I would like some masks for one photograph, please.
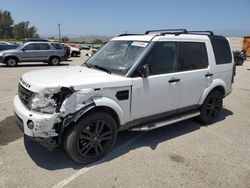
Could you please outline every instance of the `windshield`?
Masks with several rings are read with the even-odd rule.
[[[21,45],[17,47],[16,50],[22,49],[21,48],[25,45]]]
[[[92,67],[100,67],[104,69],[105,69],[111,73],[116,73],[120,74],[125,75],[128,71],[139,58],[146,49],[147,45],[148,47],[148,42],[138,41],[110,41],[98,51],[86,62],[87,66]]]

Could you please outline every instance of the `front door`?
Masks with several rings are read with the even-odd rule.
[[[36,44],[34,43],[30,43],[32,44],[29,44],[23,47],[22,52],[22,54],[20,56],[21,61],[30,61],[34,60],[34,58],[37,52],[36,48]]]
[[[134,120],[161,114],[163,115],[168,112],[176,110],[178,106],[180,98],[180,86],[179,73],[175,73],[174,70],[175,64],[177,60],[177,43],[173,42],[155,42],[149,53],[144,57],[142,65],[146,64],[149,66],[150,74],[147,78],[137,77],[133,78],[132,94],[131,111],[131,120]]]

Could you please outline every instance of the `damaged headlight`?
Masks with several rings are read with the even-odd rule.
[[[52,114],[54,113],[56,108],[56,104],[54,100],[48,97],[44,97],[39,94],[34,94],[30,102],[30,106],[31,110],[32,110],[43,113]]]

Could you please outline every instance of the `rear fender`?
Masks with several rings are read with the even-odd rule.
[[[205,89],[200,99],[199,103],[200,105],[203,104],[204,101],[210,92],[215,88],[219,86],[222,86],[224,89],[225,91],[226,85],[224,81],[219,79],[215,79],[215,81],[214,79],[210,86]]]

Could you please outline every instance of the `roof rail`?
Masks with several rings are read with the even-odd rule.
[[[143,34],[121,34],[117,36],[126,36],[139,35],[145,35]]]
[[[210,35],[214,35],[213,31],[188,31],[188,33],[192,34],[192,33],[196,34],[195,33],[199,34],[203,34],[208,33]]]
[[[163,29],[159,30],[149,30],[144,33],[146,34],[158,32],[162,32],[159,34],[183,34],[181,33],[186,34],[188,31],[185,29]]]

